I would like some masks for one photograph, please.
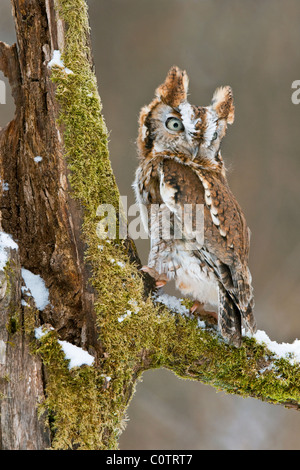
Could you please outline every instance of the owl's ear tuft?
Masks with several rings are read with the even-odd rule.
[[[156,92],[156,96],[164,103],[172,107],[178,107],[179,105],[187,100],[188,86],[189,80],[186,72],[181,70],[177,66],[173,66],[169,71],[167,76],[165,82],[157,88]]]
[[[235,111],[233,100],[233,95],[232,90],[230,86],[224,86],[226,87],[221,87],[217,89],[214,93],[211,104],[212,109],[217,113],[219,119],[226,119],[228,124],[232,124],[234,121],[234,109]]]

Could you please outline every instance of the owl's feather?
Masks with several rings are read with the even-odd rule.
[[[222,332],[229,336],[233,336],[227,331],[241,326],[241,320],[235,317],[242,317],[244,323],[250,331],[255,331],[255,321],[252,313],[253,301],[253,293],[248,266],[249,243],[248,230],[244,217],[240,208],[222,176],[211,174],[209,179],[201,169],[191,169],[188,165],[183,165],[172,159],[166,158],[159,164],[160,194],[163,201],[184,227],[182,216],[186,205],[192,206],[194,216],[196,212],[196,205],[204,204],[204,236],[203,245],[198,245],[196,234],[193,240],[193,254],[202,261],[204,260],[212,269],[218,282],[219,290],[219,324]],[[205,199],[205,190],[202,181],[209,181],[210,195],[210,206]],[[226,323],[224,320],[224,315],[231,316]],[[215,215],[211,211],[212,206],[216,208]],[[235,332],[236,337],[240,337],[240,333]],[[219,232],[226,233],[225,237]]]

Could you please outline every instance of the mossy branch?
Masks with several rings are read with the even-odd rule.
[[[90,61],[88,12],[85,0],[55,0],[56,9],[67,26],[65,30],[65,46],[62,56],[64,64],[72,73],[59,66],[52,66],[52,79],[56,85],[56,97],[60,106],[60,121],[64,130],[65,153],[70,171],[71,196],[78,201],[84,209],[82,235],[87,247],[85,257],[91,268],[91,282],[96,294],[95,308],[97,325],[100,332],[99,338],[104,352],[100,361],[92,367],[69,370],[56,340],[56,332],[48,333],[36,347],[47,368],[47,398],[45,404],[53,415],[54,448],[74,448],[101,449],[116,448],[126,410],[133,393],[136,381],[142,372],[150,368],[166,367],[181,377],[200,381],[227,392],[296,408],[300,407],[300,368],[298,363],[293,364],[287,359],[277,357],[254,339],[245,337],[240,348],[226,344],[213,328],[199,326],[197,321],[171,311],[163,305],[155,302],[151,295],[145,296],[144,280],[128,251],[128,244],[125,240],[100,241],[96,229],[99,222],[97,211],[99,204],[111,204],[119,211],[119,193],[109,160],[108,137],[96,80]]]

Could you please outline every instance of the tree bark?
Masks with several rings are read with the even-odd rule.
[[[18,250],[8,249],[8,258],[9,268],[2,279],[0,307],[1,311],[0,322],[0,374],[1,408],[0,449],[34,450],[47,448],[51,445],[49,429],[44,427],[43,418],[39,419],[37,412],[37,404],[44,399],[44,386],[42,362],[38,356],[30,354],[30,348],[28,339],[24,330],[19,328],[19,323],[23,321],[21,310],[21,292],[22,280],[20,260]]]
[[[150,277],[139,272],[140,261],[130,238],[108,242],[97,237],[97,205],[110,203],[119,215],[119,193],[110,167],[105,124],[103,120],[93,65],[85,0],[12,0],[18,45],[0,44],[0,67],[9,80],[16,107],[15,117],[0,134],[0,162],[1,181],[7,185],[1,196],[1,222],[3,231],[12,235],[19,249],[8,249],[8,260],[2,274],[0,309],[0,391],[1,395],[0,444],[1,449],[44,449],[50,447],[62,449],[103,449],[116,448],[126,409],[135,389],[136,380],[144,370],[157,367],[166,367],[183,377],[208,383],[228,392],[249,396],[299,409],[299,365],[276,357],[253,339],[245,338],[240,349],[225,344],[213,328],[199,328],[197,321],[175,313],[153,300],[149,294],[153,285]],[[49,291],[50,301],[46,307],[38,310],[31,297],[25,299],[21,288],[24,284],[21,267],[43,278]],[[88,351],[94,358],[94,365],[70,369],[58,341],[67,341]],[[60,50],[65,64],[48,67],[54,52]],[[35,337],[35,328],[47,324],[48,332],[39,342]]]

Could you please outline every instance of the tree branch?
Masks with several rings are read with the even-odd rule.
[[[52,447],[63,449],[105,449],[116,448],[127,408],[134,391],[137,378],[148,368],[166,367],[181,377],[204,382],[225,391],[299,409],[300,399],[300,365],[276,356],[254,339],[244,338],[241,348],[227,345],[214,329],[171,310],[152,298],[150,277],[139,272],[140,262],[134,245],[131,239],[100,240],[97,234],[99,220],[97,209],[100,204],[111,204],[119,215],[119,193],[109,160],[108,137],[92,63],[87,8],[85,0],[28,1],[12,0],[18,41],[17,54],[20,70],[18,107],[15,120],[0,135],[3,180],[9,183],[9,193],[3,195],[1,204],[3,229],[18,240],[21,265],[42,276],[50,292],[51,304],[39,313],[39,319],[26,334],[34,344],[35,358],[41,358],[45,371],[44,379],[45,397],[41,411],[48,413]],[[59,340],[67,340],[88,350],[95,358],[94,365],[70,369]],[[37,341],[34,337],[35,327],[47,323],[47,333]],[[61,59],[48,66],[56,48],[60,49]],[[34,159],[38,154],[44,159],[38,166]],[[26,319],[26,310],[21,309],[21,318]],[[8,340],[13,339],[16,332],[11,332]],[[15,305],[20,305],[20,299],[15,299]]]
[[[12,95],[16,103],[18,103],[20,96],[20,72],[18,59],[17,54],[17,49],[15,44],[11,46],[7,45],[6,43],[0,42],[0,68],[4,74],[9,80],[12,92]]]

